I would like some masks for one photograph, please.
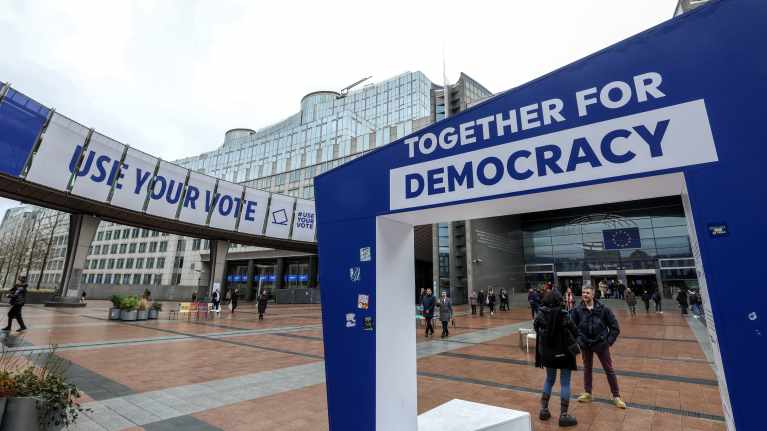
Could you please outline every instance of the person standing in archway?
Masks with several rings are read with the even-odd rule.
[[[589,285],[583,288],[582,296],[583,300],[573,312],[572,317],[577,329],[578,343],[583,354],[584,378],[584,392],[579,396],[578,401],[586,403],[592,401],[592,384],[593,356],[596,354],[606,375],[613,398],[613,403],[617,408],[625,409],[626,405],[621,399],[617,378],[610,353],[610,348],[618,338],[620,331],[619,325],[612,311],[605,305],[594,298],[594,289]]]
[[[541,399],[541,408],[539,414],[539,420],[548,420],[551,416],[548,406],[558,369],[560,373],[560,412],[559,425],[563,427],[576,426],[577,422],[576,418],[568,414],[571,390],[571,372],[577,370],[576,355],[580,352],[576,339],[577,330],[568,311],[563,308],[562,298],[558,291],[550,291],[544,295],[541,308],[534,321],[537,341],[536,345],[535,366],[546,370],[546,378]]]
[[[677,295],[676,299],[679,304],[681,310],[681,314],[683,315],[687,315],[688,313],[687,308],[688,310],[688,296],[686,290],[687,289],[682,288]]]
[[[655,304],[655,312],[661,314],[662,314],[662,298],[658,288],[656,288],[653,292],[652,298]]]

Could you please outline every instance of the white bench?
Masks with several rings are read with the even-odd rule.
[[[418,416],[418,431],[532,431],[531,419],[528,412],[514,410],[467,401],[454,399]]]

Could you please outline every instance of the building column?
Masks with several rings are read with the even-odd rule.
[[[254,285],[254,281],[255,263],[253,259],[249,259],[247,267],[247,276],[246,289],[248,293],[248,300],[253,301],[255,297]]]
[[[208,297],[211,297],[214,287],[217,286],[220,290],[220,295],[224,294],[226,266],[226,257],[230,244],[228,241],[218,240],[210,240],[210,279],[208,287]]]
[[[308,262],[308,287],[312,288],[317,287],[318,257],[317,255],[310,255]]]
[[[278,290],[284,288],[285,283],[284,279],[285,271],[285,258],[277,258],[275,269],[275,289]],[[275,295],[276,298],[276,292]]]
[[[68,296],[78,298],[80,295],[82,274],[84,269],[85,262],[89,254],[89,248],[96,234],[100,221],[98,218],[82,214],[70,214],[68,242],[61,283],[59,287],[59,297],[63,298]]]

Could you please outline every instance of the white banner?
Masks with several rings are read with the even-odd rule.
[[[460,201],[622,176],[717,161],[718,159],[703,99],[689,102],[522,140],[402,167],[390,170],[390,209],[395,210]]]
[[[214,199],[214,192],[217,180],[212,177],[191,171],[187,185],[182,208],[178,220],[204,226],[206,226],[209,210],[213,203]]]
[[[217,200],[212,212],[209,225],[211,227],[228,230],[235,230],[237,220],[242,207],[241,199],[243,190],[243,186],[219,180],[217,192]]]
[[[268,215],[265,233],[268,236],[287,239],[289,237],[295,198],[282,195],[272,195]]]
[[[296,204],[294,221],[293,222],[292,239],[299,241],[314,241],[316,229],[316,217],[315,206],[313,201],[298,199]]]
[[[250,188],[245,188],[245,198],[243,204],[243,212],[240,218],[240,223],[238,228],[238,232],[247,233],[257,235],[263,235],[265,219],[268,205],[269,193],[264,191]]]
[[[165,161],[161,161],[157,174],[152,181],[149,201],[146,212],[150,214],[171,219],[175,219],[180,206],[186,181],[188,170],[177,165],[172,164]]]
[[[156,158],[133,148],[129,148],[125,158],[116,182],[112,199],[111,204],[117,206],[136,211],[143,211],[143,206],[147,196],[149,186],[158,162]]]
[[[61,115],[54,113],[43,137],[40,147],[34,156],[32,164],[26,177],[28,181],[46,186],[61,191],[67,191],[68,182],[77,166],[89,129]]]
[[[80,196],[96,201],[103,202],[107,200],[113,183],[119,172],[120,160],[125,149],[124,145],[104,135],[94,132],[90,139],[86,154],[74,182],[72,194]]]

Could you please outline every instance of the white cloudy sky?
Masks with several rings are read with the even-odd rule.
[[[509,89],[670,18],[677,0],[619,1],[615,0],[413,1],[267,1],[206,0],[65,1],[0,0],[0,80],[87,126],[150,153],[171,160],[210,150],[220,145],[225,131],[235,127],[261,128],[297,112],[302,95],[320,89],[339,89],[370,74],[376,82],[409,70],[422,70],[434,82],[442,82],[443,45],[448,79],[453,82],[464,71],[495,92]],[[0,216],[12,202],[0,198]]]

